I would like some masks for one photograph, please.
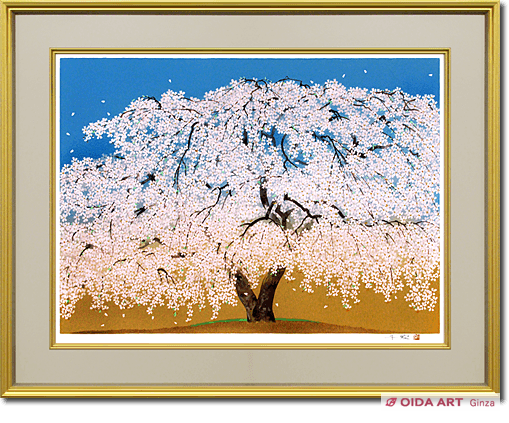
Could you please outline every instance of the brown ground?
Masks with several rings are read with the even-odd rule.
[[[307,334],[314,333],[380,333],[382,332],[361,328],[335,325],[316,322],[298,321],[287,321],[265,322],[248,323],[244,321],[230,321],[228,322],[218,322],[207,324],[202,324],[191,326],[183,326],[145,330],[114,330],[92,331],[84,331],[79,333],[159,333],[284,333],[288,334],[303,333]]]
[[[196,306],[192,321],[186,323],[186,310],[182,309],[175,316],[171,310],[161,307],[155,309],[153,315],[148,315],[144,307],[138,307],[128,310],[120,310],[115,304],[101,313],[95,310],[90,310],[90,298],[85,298],[78,303],[76,311],[69,320],[60,319],[61,333],[207,333],[228,333],[267,332],[267,328],[274,333],[355,333],[439,333],[440,323],[439,319],[440,313],[438,306],[433,312],[425,311],[417,312],[410,308],[404,298],[404,292],[398,294],[398,299],[386,303],[383,296],[372,291],[362,288],[359,297],[362,301],[348,310],[344,309],[339,298],[325,296],[325,288],[319,287],[313,295],[300,290],[298,281],[290,282],[283,279],[279,285],[274,298],[274,313],[277,319],[291,319],[304,320],[308,322],[293,322],[279,321],[266,328],[263,323],[251,324],[244,322],[205,324],[198,326],[194,325],[210,322],[211,316],[210,307],[200,312]],[[226,305],[221,309],[217,321],[246,318],[244,307],[240,304],[236,306]],[[438,288],[438,282],[433,286]]]

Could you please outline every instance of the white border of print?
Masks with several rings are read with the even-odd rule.
[[[55,294],[56,344],[155,344],[244,344],[363,344],[421,344],[444,343],[445,338],[444,327],[444,280],[440,277],[440,334],[420,334],[419,339],[415,340],[412,334],[145,334],[60,334],[59,302],[60,288],[57,280]],[[301,59],[338,58],[436,58],[440,60],[440,111],[444,110],[445,81],[444,76],[444,56],[440,54],[280,54],[141,54],[110,53],[67,54],[56,54],[56,85],[55,89],[56,117],[55,131],[56,141],[55,156],[56,176],[56,210],[57,222],[55,226],[56,234],[56,275],[59,275],[60,239],[59,226],[60,206],[59,201],[60,171],[60,59],[65,58],[199,58],[203,59],[218,58],[297,58]],[[441,114],[440,124],[441,142],[441,185],[440,198],[443,198],[445,156],[444,133],[444,120]],[[440,210],[441,234],[440,238],[441,264],[440,274],[444,275],[444,239],[445,219],[442,206]]]

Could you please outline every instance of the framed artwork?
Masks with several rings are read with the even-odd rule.
[[[2,169],[2,396],[13,396],[369,397],[391,392],[499,392],[499,167],[499,43],[498,2],[411,5],[388,1],[366,6],[360,3],[229,4],[156,2],[152,4],[79,2],[69,9],[65,4],[2,2],[4,28]],[[362,26],[388,30],[352,35],[350,29]],[[375,365],[383,359],[391,369],[390,376]],[[463,37],[455,38],[445,29],[453,26]],[[128,376],[120,370],[139,362]],[[99,367],[75,366],[77,359]],[[432,25],[438,31],[419,31]]]
[[[368,347],[404,344],[421,347],[449,347],[445,341],[448,279],[444,269],[447,205],[446,168],[448,51],[365,52],[231,51],[121,52],[53,50],[53,68],[55,188],[55,256],[56,347],[63,343],[118,345],[126,342],[150,348],[153,341],[171,348],[215,346],[234,347],[343,347],[358,344]]]

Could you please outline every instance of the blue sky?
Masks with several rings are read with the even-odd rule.
[[[274,81],[288,77],[308,82],[323,83],[329,79],[336,79],[347,87],[390,89],[398,87],[410,94],[433,94],[438,102],[440,90],[439,58],[337,58],[303,59],[245,58],[239,59],[221,58],[60,58],[60,166],[70,163],[72,158],[95,157],[112,153],[113,149],[107,139],[83,141],[82,128],[92,122],[121,113],[132,100],[144,95],[158,98],[169,89],[186,92],[186,96],[201,98],[205,92],[227,85],[232,79],[249,78],[268,79]]]

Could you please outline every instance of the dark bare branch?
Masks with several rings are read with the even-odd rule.
[[[297,201],[289,197],[287,193],[286,195],[285,193],[284,200],[289,201],[293,203],[298,206],[301,210],[305,212],[309,218],[317,220],[323,216],[319,214],[315,215],[312,214],[309,209],[304,206]]]
[[[179,161],[179,163],[174,176],[174,185],[178,187],[178,179],[180,174],[180,170],[183,163],[185,164],[184,161],[185,157],[191,146],[191,142],[192,136],[198,122],[194,122],[191,127],[190,132],[188,138],[187,148],[186,149],[182,155]]]

